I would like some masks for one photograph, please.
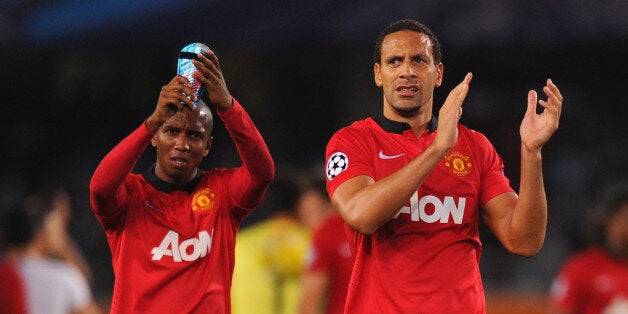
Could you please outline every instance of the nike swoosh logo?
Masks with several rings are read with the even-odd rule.
[[[146,202],[145,200],[145,205],[150,208],[158,211],[162,212],[162,210],[154,206],[147,200]]]
[[[392,159],[400,157],[404,155],[402,152],[402,154],[394,155],[385,155],[380,149],[379,156],[382,159]]]

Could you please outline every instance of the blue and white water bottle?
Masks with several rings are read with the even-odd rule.
[[[197,97],[197,100],[193,102],[196,107],[198,106],[198,101],[200,100],[201,96],[205,90],[205,87],[192,76],[197,70],[192,61],[193,60],[198,60],[198,54],[205,54],[209,52],[210,48],[204,44],[200,43],[193,43],[186,46],[179,52],[178,63],[178,74],[188,79],[188,80],[192,86],[194,93]],[[189,98],[191,96],[185,95]]]

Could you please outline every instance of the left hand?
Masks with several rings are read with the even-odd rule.
[[[543,92],[548,96],[547,100],[538,100],[538,104],[544,108],[540,114],[536,114],[537,98],[537,92],[531,89],[528,94],[528,99],[527,110],[520,126],[520,135],[523,146],[530,151],[540,150],[558,128],[562,105],[563,97],[555,84],[549,78],[543,88]]]
[[[199,54],[199,61],[195,60],[193,62],[198,71],[193,74],[195,78],[205,86],[209,95],[210,101],[220,109],[224,111],[229,110],[233,105],[233,99],[227,88],[220,66],[217,56],[210,50],[207,55]]]

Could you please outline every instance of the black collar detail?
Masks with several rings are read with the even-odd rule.
[[[409,124],[388,119],[380,112],[374,119],[386,132],[393,133],[401,134],[406,131],[411,129]],[[427,129],[430,133],[435,131],[437,129],[438,121],[436,117],[433,115],[427,126]]]
[[[147,182],[154,186],[158,190],[163,192],[170,193],[174,191],[184,191],[190,193],[195,190],[201,178],[201,171],[197,169],[197,173],[195,177],[192,181],[179,185],[166,182],[157,177],[155,173],[155,168],[156,164],[154,163],[144,171],[142,175],[143,175]]]

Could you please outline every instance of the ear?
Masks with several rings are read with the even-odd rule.
[[[374,79],[376,86],[380,87],[384,86],[383,85],[381,77],[381,65],[378,63],[374,63]]]
[[[213,142],[213,137],[211,136],[207,139],[206,146],[203,152],[203,156],[205,157],[209,154],[211,146]]]
[[[159,132],[159,131],[157,132],[153,135],[151,140],[151,144],[153,147],[157,147],[157,139]]]
[[[437,65],[437,76],[436,81],[435,83],[436,87],[440,87],[442,83],[443,79],[444,71],[444,66],[442,62]]]

